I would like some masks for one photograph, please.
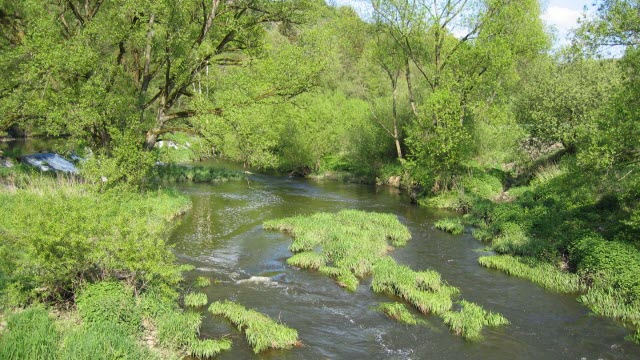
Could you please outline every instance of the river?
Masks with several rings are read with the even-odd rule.
[[[193,200],[193,209],[185,215],[173,231],[170,239],[180,262],[194,265],[197,269],[188,274],[189,280],[201,275],[220,280],[205,289],[210,301],[229,299],[264,313],[297,330],[304,347],[287,350],[269,351],[255,356],[241,333],[226,321],[205,312],[201,334],[205,337],[229,336],[233,341],[233,349],[220,355],[219,359],[577,359],[640,359],[640,347],[623,339],[630,332],[610,319],[594,316],[572,296],[553,293],[533,284],[478,265],[477,258],[485,254],[483,245],[468,234],[455,236],[433,229],[433,222],[445,216],[446,212],[411,205],[406,197],[391,188],[329,182],[318,182],[274,176],[252,175],[249,182],[231,182],[218,185],[185,184],[178,188]],[[337,286],[335,281],[316,272],[297,269],[286,265],[286,259],[292,255],[288,248],[292,239],[285,234],[263,230],[261,223],[268,219],[319,212],[335,212],[342,209],[357,209],[395,214],[410,230],[413,237],[406,246],[390,253],[397,261],[415,270],[432,269],[441,273],[444,280],[461,289],[461,298],[474,302],[491,311],[500,313],[510,320],[511,325],[495,329],[484,329],[484,341],[473,343],[454,335],[438,317],[419,315],[428,323],[423,326],[405,326],[371,309],[383,301],[397,300],[371,291],[368,280],[363,281],[354,294]],[[271,284],[239,282],[252,276],[272,277]]]

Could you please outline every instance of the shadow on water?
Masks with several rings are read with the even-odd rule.
[[[197,267],[189,278],[201,275],[219,279],[220,283],[204,288],[211,301],[229,299],[259,310],[297,330],[305,347],[284,351],[272,351],[254,356],[241,334],[225,321],[206,314],[202,330],[203,336],[218,337],[227,333],[234,342],[233,350],[219,355],[220,359],[466,359],[640,359],[640,347],[624,340],[628,331],[610,320],[593,316],[571,296],[552,293],[532,284],[476,265],[483,246],[469,235],[453,236],[434,229],[433,222],[447,213],[409,205],[407,199],[388,188],[328,182],[324,183],[278,177],[253,175],[250,182],[233,182],[216,185],[183,185],[180,189],[193,199],[193,210],[186,214],[170,238],[179,260]],[[470,343],[455,335],[436,317],[422,317],[427,320],[426,326],[410,327],[393,322],[370,308],[390,297],[373,293],[368,287],[368,280],[363,281],[355,294],[336,286],[334,281],[315,272],[295,269],[286,265],[291,239],[283,234],[263,231],[261,224],[264,220],[299,214],[309,214],[322,211],[334,212],[342,209],[358,209],[396,214],[409,228],[413,236],[408,245],[391,253],[398,262],[417,270],[430,268],[440,272],[445,280],[461,289],[461,297],[503,314],[513,324],[496,330],[485,330],[483,342]],[[236,282],[253,276],[269,276],[273,283]]]

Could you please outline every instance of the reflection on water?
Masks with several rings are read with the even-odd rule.
[[[444,213],[410,205],[406,199],[385,188],[333,183],[313,183],[302,180],[255,175],[250,182],[235,182],[218,185],[184,185],[180,189],[193,199],[193,208],[172,233],[171,241],[180,261],[197,266],[188,278],[201,275],[216,278],[222,281],[204,289],[211,301],[229,299],[256,309],[297,329],[305,347],[286,351],[275,351],[254,355],[241,334],[225,321],[206,314],[202,331],[203,336],[217,337],[227,333],[234,342],[233,350],[221,355],[220,359],[465,359],[640,359],[640,347],[624,340],[627,330],[610,320],[593,316],[571,296],[561,295],[544,290],[532,284],[476,265],[483,246],[468,235],[454,236],[435,230],[431,224]],[[421,317],[427,321],[425,326],[410,327],[396,323],[371,309],[381,302],[393,300],[387,296],[373,293],[366,279],[354,294],[337,286],[333,280],[312,271],[300,270],[287,266],[285,261],[291,254],[287,249],[292,240],[283,234],[263,231],[261,224],[266,219],[325,211],[333,212],[348,208],[393,213],[408,226],[413,236],[408,245],[391,253],[398,262],[416,270],[435,269],[449,283],[460,288],[464,299],[476,302],[488,310],[500,312],[510,320],[512,325],[497,329],[485,329],[483,343],[470,343],[453,335],[438,317]],[[268,276],[276,283],[237,282],[252,276]]]

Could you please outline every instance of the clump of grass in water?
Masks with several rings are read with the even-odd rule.
[[[211,285],[211,281],[209,278],[202,276],[198,276],[195,280],[193,285],[198,288],[203,288]]]
[[[192,292],[185,294],[184,298],[184,302],[185,306],[190,307],[200,307],[205,306],[208,302],[208,298],[206,294],[202,293],[190,293]]]
[[[450,309],[452,305],[451,296],[460,292],[457,288],[442,283],[439,274],[432,271],[420,272],[416,272],[405,266],[399,265],[391,257],[385,257],[376,263],[373,269],[373,277],[371,286],[374,291],[400,297],[415,306],[418,310],[424,314],[430,314],[441,315]]]
[[[448,311],[443,314],[444,322],[450,327],[452,331],[468,340],[475,341],[482,339],[481,332],[484,326],[495,327],[509,324],[509,321],[501,315],[489,312],[476,304],[463,300],[459,303],[461,307],[459,311]]]
[[[324,255],[314,252],[305,251],[297,254],[287,259],[287,264],[301,268],[318,270],[327,263]]]
[[[585,290],[584,284],[580,280],[578,275],[562,271],[550,264],[539,261],[533,258],[519,257],[507,255],[500,255],[496,256],[488,256],[480,257],[478,261],[482,266],[503,271],[509,275],[527,279],[541,286],[551,290],[563,293],[577,293]]]
[[[264,229],[285,231],[295,238],[289,250],[298,253],[286,261],[291,265],[309,269],[315,269],[325,275],[335,278],[339,285],[351,291],[355,291],[359,284],[359,278],[372,275],[372,286],[373,291],[399,297],[411,304],[423,314],[434,314],[441,317],[452,309],[452,296],[460,293],[458,289],[443,282],[439,273],[430,270],[424,271],[414,271],[408,267],[397,264],[387,253],[394,247],[405,245],[411,236],[408,230],[394,215],[371,213],[354,210],[344,210],[337,213],[320,213],[310,216],[299,216],[264,222]]]
[[[268,349],[285,349],[301,345],[299,340],[297,331],[282,324],[276,322],[267,316],[254,310],[250,310],[241,305],[228,301],[212,303],[208,310],[215,315],[219,315],[226,318],[240,330],[244,331],[247,340],[256,354]]]
[[[402,323],[409,325],[416,325],[421,322],[421,321],[414,316],[406,307],[405,305],[397,302],[381,303],[376,309],[386,314],[390,318]]]
[[[434,224],[437,229],[456,235],[461,235],[464,231],[464,227],[460,218],[446,218],[438,221]]]
[[[359,282],[358,277],[363,277],[370,274],[374,263],[387,253],[394,246],[403,246],[410,239],[411,235],[406,227],[400,223],[394,215],[388,214],[371,213],[355,210],[344,210],[334,214],[328,213],[319,213],[308,217],[299,216],[264,222],[264,228],[270,230],[280,230],[290,234],[295,238],[289,250],[299,253],[288,260],[289,264],[303,268],[316,269],[337,279],[338,283],[350,290],[355,290]],[[319,247],[323,249],[319,252],[313,252]]]

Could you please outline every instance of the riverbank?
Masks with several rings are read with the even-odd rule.
[[[420,200],[421,205],[464,211],[463,222],[473,228],[472,235],[501,256],[495,260],[490,257],[480,260],[481,265],[503,271],[511,275],[525,278],[555,291],[565,288],[564,283],[571,282],[570,292],[578,295],[578,300],[587,306],[597,315],[611,317],[637,331],[629,339],[640,343],[640,280],[637,276],[640,271],[640,253],[637,240],[640,228],[637,224],[636,197],[633,193],[616,192],[623,184],[614,186],[578,175],[575,159],[568,157],[559,162],[538,167],[529,180],[502,192],[501,181],[486,174],[475,178],[477,186],[462,186],[455,190]],[[572,280],[563,280],[569,276]]]
[[[121,189],[104,191],[75,177],[42,174],[17,166],[0,172],[0,207],[12,213],[0,218],[3,242],[0,246],[0,295],[2,299],[2,318],[5,325],[0,330],[0,359],[114,359],[156,359],[179,358],[183,354],[211,356],[231,347],[227,340],[199,339],[200,316],[183,311],[180,305],[180,290],[183,285],[183,272],[192,268],[180,265],[164,239],[176,224],[174,220],[192,207],[189,198],[169,189],[150,190],[143,193]]]

